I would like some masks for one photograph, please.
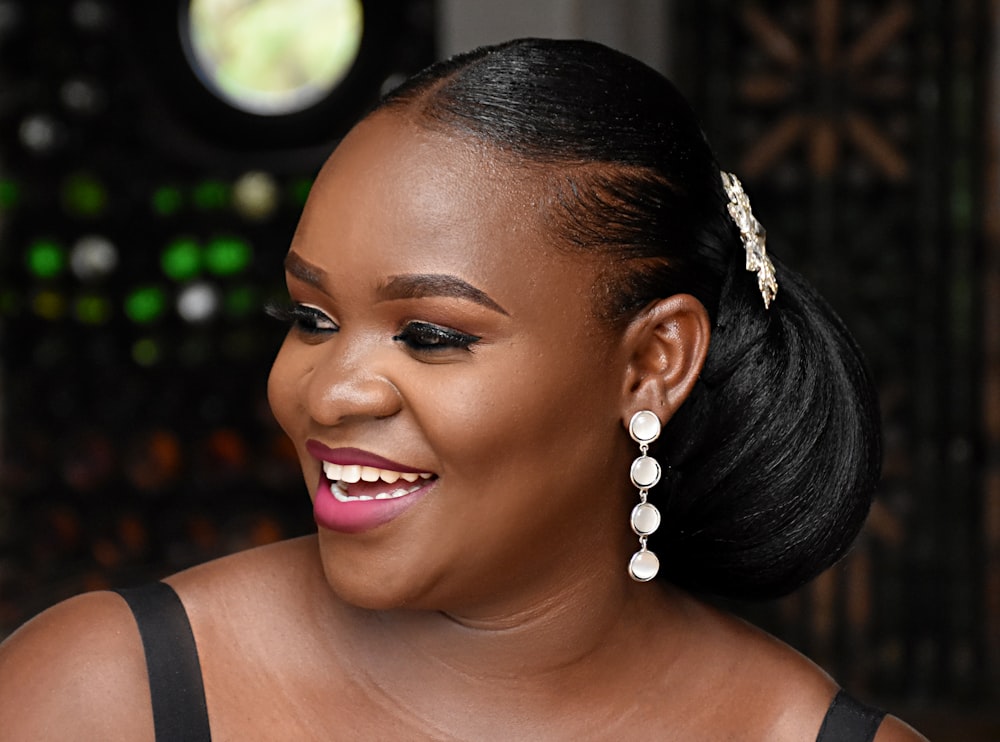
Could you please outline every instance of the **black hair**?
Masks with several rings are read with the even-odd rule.
[[[626,322],[653,300],[678,293],[691,293],[704,305],[712,321],[712,338],[700,381],[668,424],[654,452],[673,472],[651,495],[663,513],[663,523],[649,545],[661,558],[661,576],[694,591],[738,598],[768,598],[791,592],[837,561],[849,548],[867,515],[880,470],[879,417],[876,397],[862,354],[839,317],[799,275],[773,257],[780,290],[766,310],[754,274],[747,272],[740,234],[729,214],[717,160],[692,110],[677,89],[659,73],[629,56],[593,42],[521,39],[465,53],[433,65],[384,96],[379,108],[405,108],[428,126],[465,132],[527,166],[542,166],[553,194],[548,225],[569,249],[596,250],[608,257],[608,268],[595,289],[596,311],[611,322]]]

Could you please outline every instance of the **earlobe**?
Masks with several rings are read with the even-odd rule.
[[[625,339],[629,356],[623,393],[622,419],[626,424],[636,410],[645,409],[652,410],[665,425],[691,392],[703,366],[708,350],[711,332],[708,314],[701,302],[689,294],[677,294],[651,303],[635,317],[626,330]]]

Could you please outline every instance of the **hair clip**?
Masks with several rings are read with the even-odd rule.
[[[773,264],[767,255],[765,246],[766,231],[753,215],[748,197],[737,177],[731,173],[721,172],[724,189],[729,199],[728,210],[732,218],[739,229],[746,254],[746,269],[757,274],[759,289],[763,298],[765,308],[769,308],[771,302],[776,296],[778,287]]]

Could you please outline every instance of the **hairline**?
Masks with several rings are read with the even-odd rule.
[[[369,113],[368,118],[384,114],[397,116],[429,133],[453,136],[468,144],[476,145],[481,154],[514,171],[519,171],[529,176],[535,186],[540,205],[538,226],[547,236],[552,237],[551,247],[563,255],[577,255],[599,264],[590,293],[591,315],[613,328],[622,328],[640,308],[625,315],[616,314],[610,307],[620,303],[625,292],[620,286],[629,273],[623,262],[611,259],[616,252],[614,245],[577,244],[565,234],[564,221],[568,216],[556,212],[575,185],[605,176],[608,180],[620,175],[649,176],[652,172],[647,168],[620,162],[582,159],[534,156],[528,148],[521,151],[491,137],[474,127],[462,125],[462,116],[435,116],[433,101],[437,92],[451,80],[450,74],[421,89],[382,102]]]

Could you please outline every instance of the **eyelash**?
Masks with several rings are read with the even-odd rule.
[[[265,310],[266,314],[271,317],[293,327],[297,330],[308,335],[317,335],[329,332],[337,332],[340,327],[320,310],[309,306],[296,303],[288,304],[281,304],[274,302],[266,305]],[[329,327],[321,327],[320,324],[329,324]]]
[[[471,352],[473,345],[482,338],[422,321],[411,321],[406,324],[398,334],[394,336],[393,340],[403,343],[412,350],[430,352],[442,350],[457,349]]]
[[[413,351],[430,353],[447,350],[463,350],[471,352],[473,345],[482,338],[427,322],[417,321],[409,321],[392,339],[405,345]],[[340,331],[338,325],[319,309],[297,303],[287,304],[269,303],[265,309],[267,315],[293,327],[298,331],[308,335],[318,335]],[[330,327],[322,327],[326,323]]]

